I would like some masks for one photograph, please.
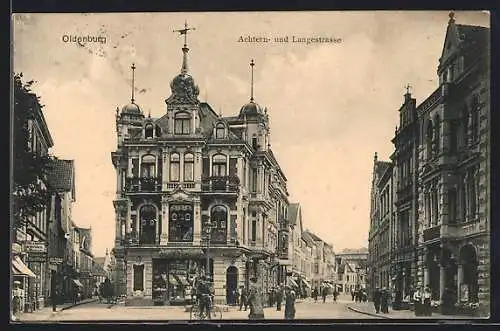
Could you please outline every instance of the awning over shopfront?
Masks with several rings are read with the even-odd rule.
[[[80,281],[79,279],[72,279],[73,283],[79,287],[83,287],[83,285]]]
[[[36,276],[25,264],[20,258],[19,256],[15,256],[12,261],[12,270],[14,275],[23,276],[34,278],[36,278]]]
[[[304,285],[310,289],[311,289],[311,285],[307,282],[308,281],[303,278],[300,279]]]
[[[288,283],[293,287],[294,287],[298,288],[298,284],[291,278],[288,278]]]

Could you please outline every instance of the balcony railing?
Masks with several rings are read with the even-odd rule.
[[[441,226],[435,226],[424,230],[423,232],[423,236],[424,242],[433,240],[439,238],[440,238],[441,232]]]
[[[210,177],[202,178],[201,187],[203,192],[238,192],[239,188],[239,184],[240,182],[237,176],[214,176]]]
[[[125,187],[125,191],[130,192],[161,192],[162,186],[162,181],[161,177],[133,177],[131,178],[126,178]]]

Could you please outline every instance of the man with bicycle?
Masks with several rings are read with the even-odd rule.
[[[197,296],[200,313],[201,317],[205,313],[208,318],[210,318],[211,300],[211,294],[212,296],[210,283],[206,276],[201,276],[200,280],[197,285]]]

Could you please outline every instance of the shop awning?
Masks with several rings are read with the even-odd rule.
[[[36,276],[25,264],[20,258],[19,256],[15,256],[13,260],[12,261],[12,270],[15,276],[16,275],[25,276],[27,277],[36,278]]]
[[[305,279],[301,278],[301,280],[306,287],[311,288],[311,286]]]
[[[291,278],[290,279],[289,277],[288,282],[292,287],[294,287],[298,288],[298,284]]]
[[[76,286],[77,285],[79,287],[83,287],[83,285],[80,281],[79,279],[72,279],[72,280]]]

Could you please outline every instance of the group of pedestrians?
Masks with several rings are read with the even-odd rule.
[[[314,299],[315,302],[317,302],[319,294],[321,293],[321,296],[324,304],[326,302],[326,298],[328,294],[328,288],[324,287],[323,286],[320,292],[317,287],[313,289],[312,294],[311,294]],[[334,295],[334,299],[335,301],[335,297]]]
[[[257,282],[257,278],[253,276],[250,280],[250,284],[248,291],[244,291],[245,295],[245,311],[247,304],[250,308],[249,319],[265,319],[263,301],[263,297],[261,289]],[[280,286],[275,289],[275,301],[270,301],[270,307],[274,307],[274,303],[276,303],[276,310],[281,312],[281,306],[283,299],[285,303],[284,318],[290,320],[295,318],[295,314],[296,312],[295,307],[296,295],[290,286]],[[240,311],[242,307],[240,302]]]
[[[432,294],[430,289],[427,285],[424,290],[417,288],[413,294],[414,310],[416,316],[432,316],[432,308],[431,304]]]
[[[389,313],[389,309],[391,293],[384,287],[381,291],[377,286],[373,294],[373,301],[375,308],[376,313],[377,313],[381,312],[386,314]]]
[[[358,288],[360,289],[351,290],[351,295],[352,301],[359,302],[366,302],[368,299],[368,297],[365,289],[364,289]]]

